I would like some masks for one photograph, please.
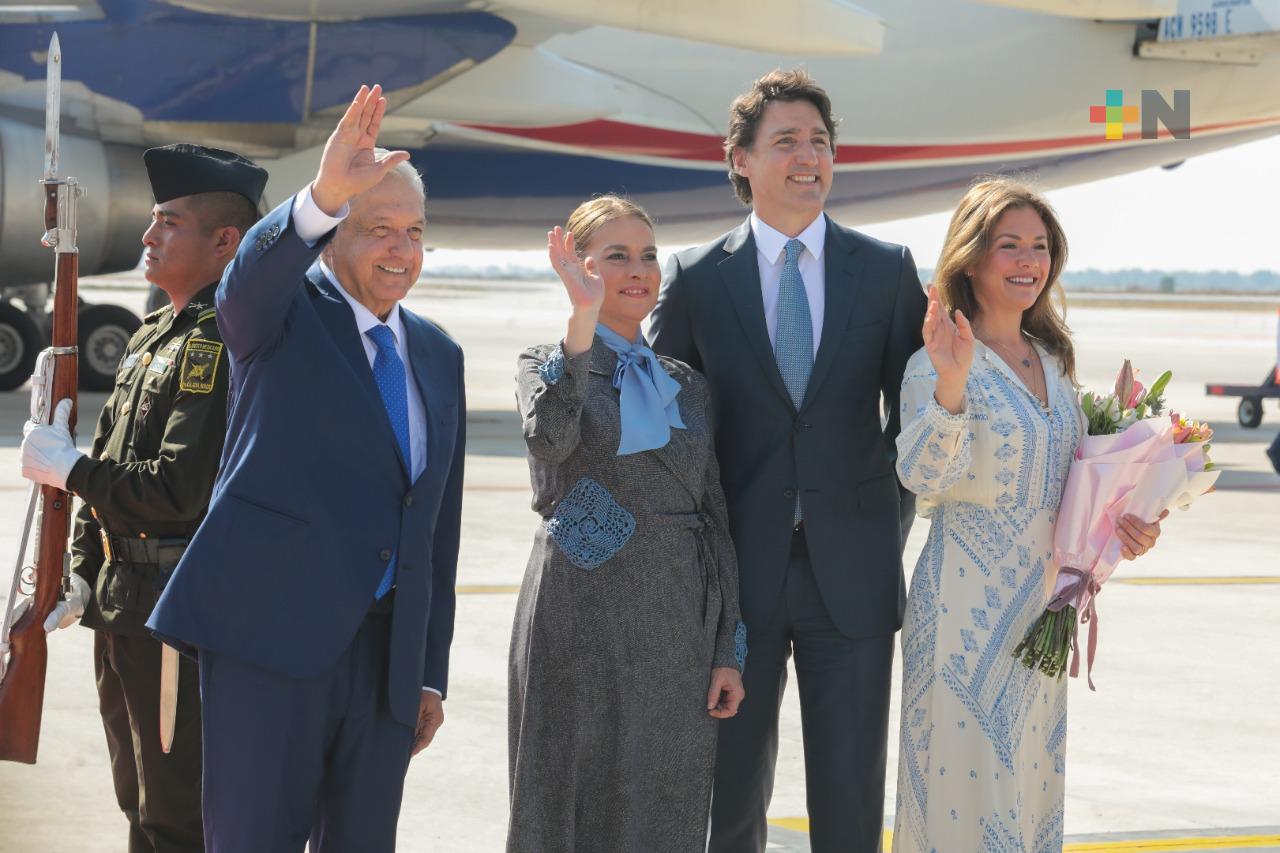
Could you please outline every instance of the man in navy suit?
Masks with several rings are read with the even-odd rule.
[[[652,348],[705,372],[715,402],[716,448],[740,570],[740,599],[750,647],[743,675],[746,697],[737,716],[720,723],[709,848],[712,853],[753,853],[764,850],[779,739],[778,714],[787,679],[787,660],[794,656],[802,716],[810,842],[813,853],[874,853],[881,844],[894,632],[901,626],[905,596],[901,557],[915,503],[894,475],[894,441],[899,430],[898,398],[906,361],[919,346],[926,301],[910,251],[843,228],[822,210],[832,182],[836,127],[827,93],[803,70],[778,71],[761,78],[731,105],[726,155],[735,192],[753,210],[744,223],[720,239],[672,256],[652,319]]]
[[[452,635],[465,435],[462,352],[440,329],[398,305],[421,272],[424,189],[406,154],[373,147],[386,104],[378,86],[361,88],[325,147],[316,180],[249,230],[217,293],[218,321],[228,352],[231,382],[227,440],[209,512],[158,602],[149,625],[163,640],[198,651],[203,712],[205,834],[210,853],[300,852],[310,838],[312,851],[393,851],[404,778],[410,757],[427,746],[442,722]]]

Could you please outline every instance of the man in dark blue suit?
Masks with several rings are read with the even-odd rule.
[[[720,723],[709,849],[712,853],[753,853],[764,850],[779,739],[777,718],[787,678],[787,660],[794,656],[802,715],[810,841],[813,853],[874,853],[881,844],[894,632],[901,626],[905,596],[901,557],[915,502],[899,485],[894,469],[899,391],[907,358],[919,347],[926,302],[910,252],[839,226],[822,211],[833,177],[835,128],[828,96],[806,72],[771,71],[732,104],[725,148],[735,192],[753,210],[745,223],[714,242],[673,255],[652,320],[651,338],[656,352],[683,360],[706,375],[715,403],[716,449],[739,565],[740,597],[748,638],[744,701],[737,717]]]
[[[392,851],[409,757],[427,746],[442,722],[453,621],[465,435],[462,352],[440,329],[398,305],[421,272],[425,193],[405,154],[373,147],[386,104],[377,86],[361,88],[325,147],[316,180],[249,231],[217,291],[218,321],[228,351],[231,382],[228,435],[209,511],[147,623],[163,640],[198,651],[203,708],[205,833],[210,853],[300,852],[310,838],[312,851]]]

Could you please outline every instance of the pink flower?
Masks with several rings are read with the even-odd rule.
[[[1183,444],[1189,442],[1208,442],[1214,434],[1212,429],[1207,423],[1190,421],[1182,417],[1175,412],[1170,415],[1173,428],[1173,440],[1175,444]]]
[[[1142,386],[1135,381],[1134,372],[1130,360],[1126,359],[1117,377],[1115,385],[1115,397],[1123,403],[1124,408],[1134,408],[1136,404],[1136,395],[1141,392]]]
[[[1129,409],[1133,409],[1137,407],[1138,403],[1142,396],[1146,387],[1135,378],[1133,380],[1133,391],[1125,407]]]

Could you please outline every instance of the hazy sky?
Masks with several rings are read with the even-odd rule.
[[[1153,169],[1049,193],[1049,197],[1060,216],[1070,244],[1069,269],[1157,268],[1162,269],[1254,271],[1260,269],[1280,270],[1280,136],[1191,159],[1175,170]],[[859,227],[863,231],[881,239],[910,246],[918,265],[932,268],[939,253],[950,213],[944,213]],[[439,250],[428,255],[427,267],[457,264],[503,264],[538,265],[546,260],[543,252],[507,252]]]
[[[1280,136],[1187,160],[1175,170],[1152,169],[1052,192],[1047,195],[1059,215],[1069,243],[1069,268],[1115,269],[1133,267],[1199,271],[1220,270],[1251,272],[1260,269],[1280,270],[1280,140]],[[919,265],[935,266],[950,215],[946,213],[867,226],[860,229],[881,239],[910,246]]]

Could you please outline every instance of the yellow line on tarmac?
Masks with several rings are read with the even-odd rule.
[[[1183,838],[1156,838],[1143,840],[1139,839],[1109,842],[1087,842],[1066,844],[1063,849],[1064,853],[1101,853],[1105,851],[1112,853],[1169,853],[1211,850],[1232,850],[1253,849],[1280,845],[1280,835],[1255,835],[1251,836],[1214,836]]]
[[[520,587],[517,585],[459,585],[455,587],[455,592],[462,595],[483,594],[514,594],[519,592]]]
[[[1134,577],[1114,578],[1113,582],[1132,585],[1261,585],[1280,584],[1280,576],[1203,576],[1199,577]]]
[[[1139,853],[1191,853],[1208,850],[1238,850],[1280,846],[1280,835],[1236,835],[1175,838],[1132,839],[1117,841],[1083,842],[1066,843],[1062,849],[1064,853]],[[809,822],[807,818],[792,817],[771,819],[768,823],[777,827],[798,832],[809,833]],[[891,849],[893,832],[887,828],[884,832],[884,849]]]

